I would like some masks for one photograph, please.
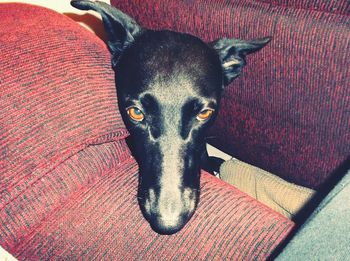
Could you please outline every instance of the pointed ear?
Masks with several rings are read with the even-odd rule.
[[[209,44],[217,51],[221,60],[223,70],[224,78],[224,85],[226,86],[232,82],[232,80],[239,76],[240,72],[246,64],[246,55],[250,54],[259,50],[263,48],[271,39],[271,37],[265,37],[265,38],[248,41],[241,40],[237,39],[228,39],[226,38],[217,40]]]
[[[80,0],[72,0],[71,5],[81,10],[93,10],[98,12],[102,17],[103,22],[104,26],[108,39],[108,46],[113,56],[112,61],[113,68],[115,66],[118,60],[120,55],[126,46],[133,42],[135,38],[143,29],[138,25],[134,19],[117,9],[103,2],[98,1]]]

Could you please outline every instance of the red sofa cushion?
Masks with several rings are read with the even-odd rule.
[[[152,231],[147,221],[143,218],[137,202],[137,164],[131,156],[124,138],[127,134],[117,112],[115,92],[109,54],[104,44],[96,37],[66,17],[45,9],[27,5],[11,4],[0,4],[0,14],[2,26],[0,30],[0,41],[1,65],[4,73],[0,75],[1,136],[0,143],[1,170],[0,175],[1,199],[0,212],[0,245],[22,260],[53,259],[73,260],[80,259],[112,259],[116,260],[175,259],[195,260],[232,258],[265,259],[293,228],[293,223],[231,186],[203,172],[201,184],[202,192],[198,210],[183,230],[174,236],[161,236]]]
[[[120,139],[126,137],[127,133],[117,108],[113,72],[111,68],[108,50],[103,42],[98,40],[84,28],[78,26],[68,18],[49,10],[37,8],[29,5],[11,4],[2,4],[0,11],[1,22],[0,35],[0,127],[0,207],[7,204],[40,179],[62,162],[87,146]]]
[[[278,175],[285,179],[307,187],[317,188],[349,157],[350,145],[350,119],[349,115],[350,99],[350,69],[349,65],[350,55],[349,49],[350,37],[350,21],[349,16],[272,5],[251,0],[225,1],[221,0],[209,1],[167,0],[127,1],[111,0],[112,4],[134,17],[142,25],[149,28],[164,29],[164,28],[191,33],[207,41],[222,37],[231,37],[249,39],[272,35],[273,39],[269,45],[259,52],[247,58],[247,66],[240,77],[234,81],[225,91],[219,116],[208,138],[208,142],[228,153],[244,161]]]
[[[36,227],[34,231],[23,237],[17,237],[15,243],[6,245],[6,249],[20,260],[44,260],[60,258],[66,260],[169,260],[265,260],[290,231],[292,227],[292,222],[279,215],[233,187],[208,174],[203,172],[201,186],[201,200],[197,210],[188,224],[177,234],[170,236],[156,234],[143,217],[139,209],[136,196],[138,175],[136,164],[131,158],[101,177],[95,182],[87,185],[73,194]]]
[[[0,225],[0,245],[11,251],[15,255],[18,244],[29,239],[38,232],[38,227],[47,222],[54,221],[54,213],[61,210],[70,202],[74,201],[74,196],[82,192],[86,187],[93,186],[102,177],[106,176],[112,171],[118,174],[119,166],[125,162],[130,161],[131,157],[127,146],[124,140],[110,142],[89,146],[73,155],[44,175],[38,181],[34,182],[25,190],[6,204],[0,207],[0,219],[2,222]],[[87,219],[90,215],[84,212],[82,214]],[[36,248],[38,243],[31,246]],[[97,198],[100,195],[96,194]],[[74,230],[71,235],[74,235]],[[45,238],[40,239],[45,241]]]

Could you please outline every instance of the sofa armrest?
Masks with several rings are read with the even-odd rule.
[[[0,66],[1,70],[0,79],[0,207],[5,206],[41,179],[49,172],[63,162],[78,152],[91,145],[122,139],[126,137],[127,133],[117,108],[115,87],[113,73],[110,63],[110,55],[104,43],[95,36],[65,16],[49,10],[29,5],[17,4],[0,4],[1,23],[0,34]]]

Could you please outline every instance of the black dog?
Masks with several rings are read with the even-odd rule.
[[[199,198],[200,172],[201,162],[208,159],[205,144],[205,132],[213,122],[217,113],[223,88],[239,75],[245,63],[245,56],[262,48],[269,42],[270,38],[251,41],[245,41],[234,39],[221,39],[208,44],[191,35],[169,31],[155,31],[142,28],[130,17],[106,3],[83,0],[70,2],[74,7],[84,10],[95,10],[101,14],[108,39],[108,45],[112,55],[112,66],[116,73],[116,84],[120,111],[133,140],[131,149],[139,165],[139,178],[138,201],[143,214],[155,231],[161,234],[172,234],[183,228],[195,211]]]

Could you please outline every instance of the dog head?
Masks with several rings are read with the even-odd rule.
[[[270,38],[251,41],[245,41],[234,39],[221,39],[210,43],[206,43],[192,35],[168,31],[156,31],[142,28],[130,17],[119,10],[104,3],[82,0],[84,1],[72,1],[72,5],[83,10],[95,10],[101,14],[108,39],[108,45],[112,55],[112,65],[116,73],[116,82],[120,112],[132,138],[131,149],[139,165],[139,178],[138,201],[143,214],[155,231],[161,234],[171,234],[180,230],[192,216],[199,200],[200,158],[205,149],[205,131],[212,123],[216,116],[223,88],[239,75],[245,64],[246,55],[259,50],[269,42]]]

